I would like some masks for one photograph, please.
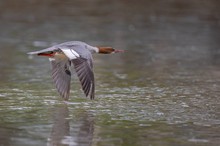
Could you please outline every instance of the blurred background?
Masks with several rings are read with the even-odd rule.
[[[46,0],[42,1],[36,0],[0,0],[0,124],[0,146],[15,145],[21,146],[40,145],[76,145],[109,146],[176,146],[191,146],[220,145],[220,92],[220,11],[219,7],[220,1],[214,0],[165,0],[156,0],[152,1],[144,0],[114,0],[110,1],[98,0]],[[96,83],[96,99],[92,101],[86,99],[82,91],[77,78],[72,81],[71,96],[69,102],[64,102],[59,96],[51,80],[50,64],[47,58],[32,56],[27,56],[27,52],[43,49],[52,45],[73,40],[83,41],[94,46],[111,46],[118,49],[124,49],[126,53],[109,55],[94,54],[94,68]]]

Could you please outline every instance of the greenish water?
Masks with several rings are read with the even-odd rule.
[[[35,0],[23,0],[19,3],[14,0],[0,1],[0,40],[1,44],[0,51],[0,146],[34,146],[38,145],[101,146],[209,146],[220,146],[220,92],[220,81],[219,18],[219,3],[213,0],[200,2],[195,0],[191,1],[177,2],[172,0],[164,1],[142,1],[138,2],[130,1],[103,1],[99,0],[69,1],[48,0],[43,2]],[[101,46],[106,45],[125,50],[125,53],[109,55],[94,55],[94,68],[96,83],[96,98],[92,101],[86,98],[81,90],[77,78],[72,79],[70,100],[66,102],[60,98],[51,80],[50,64],[47,58],[34,56],[30,57],[26,53],[30,51],[43,49],[54,44],[72,40],[81,40],[93,45]]]

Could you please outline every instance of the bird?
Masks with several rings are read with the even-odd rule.
[[[93,68],[93,58],[92,54],[96,53],[105,54],[110,54],[124,52],[124,50],[119,50],[112,47],[95,47],[87,44],[87,43],[80,41],[68,41],[70,42],[66,42],[52,46],[48,48],[42,50],[31,52],[26,53],[30,55],[35,55],[49,57],[49,61],[51,62],[52,70],[52,79],[56,86],[57,90],[60,95],[64,100],[68,100],[70,95],[70,84],[71,80],[72,72],[75,71],[78,77],[85,95],[91,99],[95,99],[95,82]]]

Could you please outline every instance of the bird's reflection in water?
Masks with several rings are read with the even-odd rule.
[[[93,135],[94,129],[94,120],[92,115],[87,113],[86,111],[79,111],[73,112],[74,115],[70,117],[69,114],[68,104],[62,104],[55,108],[53,116],[54,116],[54,120],[52,129],[50,137],[48,142],[48,146],[91,146],[92,144]]]

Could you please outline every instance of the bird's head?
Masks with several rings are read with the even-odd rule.
[[[117,53],[124,52],[124,50],[118,50],[111,47],[97,47],[98,49],[98,53],[105,54]]]

